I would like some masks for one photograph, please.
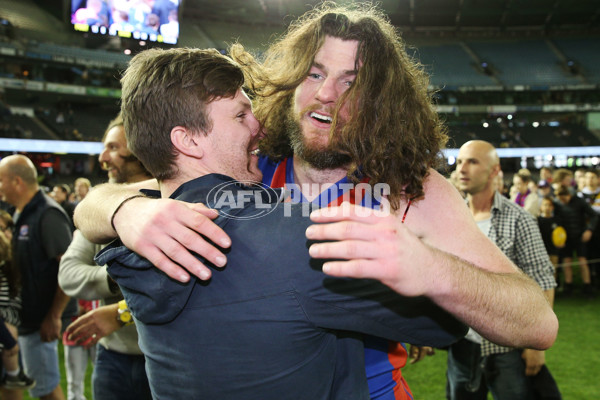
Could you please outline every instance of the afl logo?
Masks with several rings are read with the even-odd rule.
[[[280,201],[280,192],[260,182],[248,181],[231,181],[222,183],[212,188],[207,197],[208,206],[217,210],[221,216],[232,219],[248,220],[262,217],[270,213],[276,208]],[[254,206],[248,207],[249,212],[241,216],[237,214],[236,210],[242,209],[254,203]]]

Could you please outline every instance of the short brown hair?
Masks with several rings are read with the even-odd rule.
[[[527,172],[529,172],[530,171],[525,172],[521,170],[515,175],[519,177],[524,184],[528,184],[532,179],[531,174]]]
[[[570,189],[563,185],[561,185],[555,193],[556,196],[562,196],[567,195],[571,196],[572,195]]]
[[[211,101],[228,97],[233,97],[242,86],[244,81],[243,73],[238,65],[214,49],[205,50],[186,48],[177,48],[166,50],[155,48],[138,53],[132,60],[121,81],[122,86],[121,109],[129,148],[157,180],[171,179],[176,173],[175,162],[176,151],[171,142],[170,135],[172,129],[178,125],[199,134],[209,132],[212,124],[206,112],[206,107]]]
[[[573,177],[573,173],[569,170],[565,168],[561,168],[556,170],[553,172],[553,182],[559,183],[563,181],[567,176],[572,177]]]

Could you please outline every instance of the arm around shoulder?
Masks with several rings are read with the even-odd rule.
[[[508,346],[544,349],[551,346],[557,336],[558,322],[540,286],[517,268],[478,228],[468,208],[455,190],[438,173],[432,173],[426,184],[426,197],[417,207],[415,226],[424,243],[429,246],[428,256],[428,275],[432,277],[427,295],[438,304],[457,316],[491,341]]]
[[[547,302],[540,287],[522,272],[479,230],[466,204],[457,191],[438,173],[432,170],[425,183],[425,197],[411,205],[403,221],[403,207],[399,215],[379,216],[360,216],[349,204],[311,214],[312,221],[324,223],[310,226],[307,231],[308,239],[332,241],[311,245],[310,252],[312,257],[348,260],[324,263],[323,271],[334,276],[377,279],[404,296],[425,296],[493,342],[507,346],[542,349],[550,346],[555,340],[558,326],[556,317]]]
[[[129,185],[121,184],[104,184],[94,187],[75,209],[74,218],[75,224],[87,239],[94,243],[106,243],[117,237],[117,233],[113,228],[111,222],[111,218],[121,203],[126,199],[134,195],[139,194],[139,189],[157,189],[157,184],[155,180],[149,180]]]

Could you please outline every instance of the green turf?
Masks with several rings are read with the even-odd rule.
[[[588,300],[575,295],[571,298],[558,297],[555,302],[555,311],[559,319],[560,326],[558,337],[553,347],[546,352],[546,363],[553,375],[565,400],[583,400],[600,399],[600,386],[599,379],[596,374],[600,369],[597,365],[598,356],[600,352],[600,343],[597,339],[600,331],[600,299]],[[435,355],[413,365],[408,365],[404,370],[404,374],[416,400],[445,400],[445,383],[446,361],[447,356],[445,351],[437,350]]]

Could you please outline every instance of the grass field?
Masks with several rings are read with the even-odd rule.
[[[555,302],[555,311],[558,317],[560,325],[558,337],[553,347],[546,352],[546,363],[556,380],[564,400],[591,400],[600,399],[600,382],[597,375],[600,371],[598,360],[600,356],[600,343],[597,338],[600,331],[600,302],[598,298],[591,300],[576,297],[570,298],[564,298],[558,297]],[[445,399],[446,352],[438,350],[435,355],[413,365],[408,365],[404,370],[404,374],[412,390],[415,399],[422,400],[441,400]]]
[[[561,391],[564,400],[591,400],[600,399],[600,384],[598,360],[600,356],[600,341],[597,340],[600,332],[600,298],[589,300],[575,296],[571,298],[557,297],[555,304],[555,310],[560,322],[559,334],[555,345],[546,352],[547,365],[553,374]],[[404,368],[404,374],[412,390],[415,400],[445,400],[445,387],[446,353],[438,349],[435,355],[413,365],[409,365]],[[88,377],[86,391],[86,397],[91,400],[90,380],[91,366],[88,370]],[[62,380],[62,386],[66,396],[66,383],[64,371],[64,365],[61,358]],[[25,399],[31,399],[26,393]]]

